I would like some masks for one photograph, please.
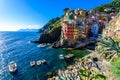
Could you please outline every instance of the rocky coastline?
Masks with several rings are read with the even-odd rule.
[[[68,66],[67,69],[63,70],[58,70],[58,71],[52,78],[48,78],[48,80],[57,80],[61,79],[66,80],[72,79],[70,80],[107,80],[105,79],[111,80],[115,80],[115,77],[111,74],[110,70],[111,71],[110,65],[106,59],[105,59],[98,54],[99,53],[94,52],[84,57],[79,59],[75,59],[75,64]]]

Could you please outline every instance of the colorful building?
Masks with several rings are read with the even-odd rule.
[[[62,19],[61,20],[62,24],[61,22],[62,26],[62,30],[61,34],[62,32],[61,36],[61,40],[63,43],[63,41],[68,39],[75,40],[79,40],[80,36],[79,34],[83,34],[82,33],[84,30],[84,26],[82,22],[83,22],[82,17],[84,16],[85,12],[85,11],[79,9],[77,10],[73,11],[75,10],[73,10],[66,12]]]
[[[65,23],[67,22],[63,23],[63,29],[62,27],[63,35],[63,39],[77,39],[78,31],[77,27],[76,29],[76,25],[73,21],[73,23]]]
[[[77,39],[78,37],[79,32],[78,28],[75,27],[74,30],[74,39]]]

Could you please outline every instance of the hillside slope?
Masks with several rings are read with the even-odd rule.
[[[94,9],[94,10],[103,11],[105,10],[103,9],[112,8],[113,8],[119,11],[120,9],[120,0],[113,0],[113,1],[107,4],[102,4],[102,5],[95,8]]]
[[[47,32],[51,31],[50,32],[56,28],[60,26],[60,19],[61,18],[57,17],[55,18],[54,18],[50,20],[41,28],[39,30],[40,34],[42,32],[48,33]]]

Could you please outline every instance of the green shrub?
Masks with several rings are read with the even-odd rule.
[[[117,59],[113,62],[111,62],[111,66],[113,75],[119,80],[120,80],[120,58]]]

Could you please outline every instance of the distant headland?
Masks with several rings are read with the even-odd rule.
[[[38,32],[38,29],[32,29],[26,28],[28,29],[20,29],[16,31],[23,32]]]

